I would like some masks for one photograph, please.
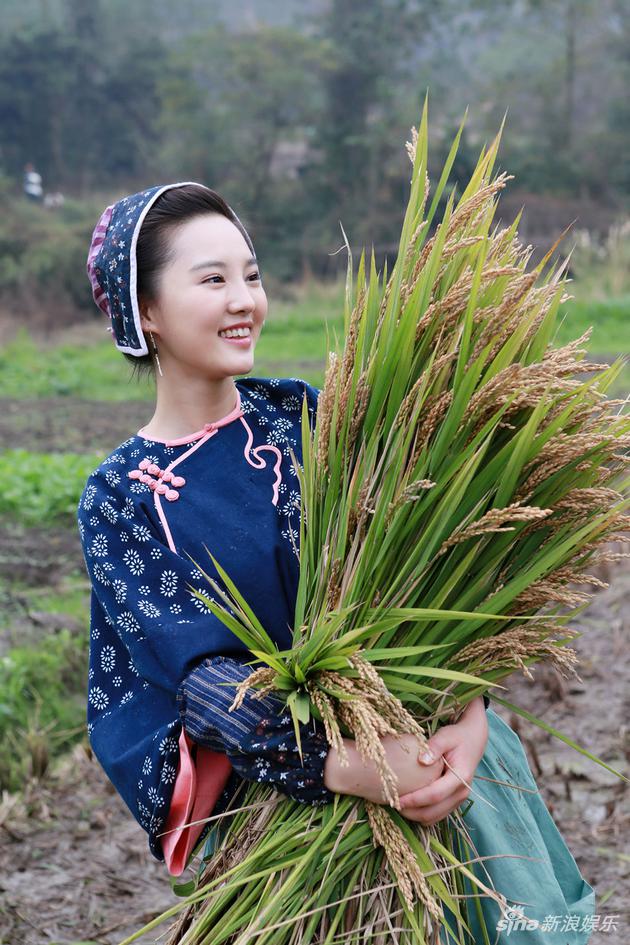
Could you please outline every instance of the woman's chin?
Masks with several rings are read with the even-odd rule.
[[[251,350],[244,350],[234,352],[231,357],[227,357],[223,353],[223,357],[215,362],[221,364],[227,374],[235,375],[249,373],[254,367],[253,345]]]

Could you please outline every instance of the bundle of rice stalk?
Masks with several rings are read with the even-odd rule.
[[[432,236],[429,231],[456,155],[465,117],[455,138],[428,210],[427,101],[407,149],[412,164],[411,191],[393,272],[381,274],[361,256],[355,283],[349,255],[344,317],[345,343],[340,355],[330,351],[313,432],[303,408],[301,485],[300,570],[292,650],[279,651],[219,562],[210,556],[227,590],[205,575],[226,606],[195,592],[247,647],[258,665],[236,694],[235,707],[249,685],[284,696],[296,729],[312,715],[324,723],[328,740],[344,756],[343,736],[355,739],[361,755],[378,765],[385,803],[375,804],[347,794],[320,808],[301,804],[260,783],[247,782],[240,806],[228,812],[223,838],[192,893],[121,944],[125,945],[180,912],[169,943],[292,945],[374,942],[437,943],[444,928],[461,944],[470,942],[470,913],[485,896],[505,908],[506,898],[479,878],[461,856],[463,834],[455,816],[427,828],[401,815],[396,780],[383,751],[382,736],[413,732],[421,742],[445,721],[453,721],[471,698],[491,690],[499,703],[526,714],[495,694],[501,680],[518,668],[531,677],[530,665],[545,659],[563,674],[576,674],[576,654],[568,644],[578,633],[567,625],[591,600],[585,588],[602,583],[586,569],[615,556],[603,546],[610,541],[628,541],[630,419],[606,392],[623,365],[621,358],[610,366],[583,360],[590,331],[563,347],[552,346],[559,305],[567,299],[565,265],[547,267],[557,242],[536,268],[526,269],[532,251],[517,240],[518,217],[509,228],[491,227],[500,191],[511,177],[492,174],[502,130],[482,155],[459,201],[452,189]],[[466,880],[475,893],[463,895]]]

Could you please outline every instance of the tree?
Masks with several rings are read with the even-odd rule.
[[[324,157],[309,177],[308,185],[316,188],[324,219],[331,223],[334,216],[335,238],[339,235],[339,219],[359,242],[369,234],[374,238],[378,230],[383,206],[392,205],[392,191],[398,195],[399,187],[402,208],[406,156],[401,149],[401,132],[416,118],[423,91],[418,82],[420,71],[414,61],[414,54],[422,37],[430,30],[433,19],[439,13],[441,2],[430,3],[425,0],[377,0],[363,4],[350,0],[333,0],[324,13],[312,19],[316,31],[325,43],[328,52],[323,80],[324,103],[317,129],[317,141]]]

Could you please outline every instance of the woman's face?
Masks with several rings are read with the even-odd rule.
[[[267,310],[267,298],[261,282],[259,269],[241,232],[230,220],[220,214],[209,213],[189,220],[170,233],[172,260],[161,272],[158,298],[154,303],[143,306],[143,329],[153,331],[162,370],[167,375],[168,367],[180,366],[187,372],[215,379],[248,373],[253,367],[254,351]],[[223,337],[219,332],[242,324],[250,328],[250,336],[232,341]]]

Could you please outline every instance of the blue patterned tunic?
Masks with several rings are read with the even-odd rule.
[[[164,827],[177,774],[182,723],[195,741],[226,752],[234,768],[222,800],[238,776],[273,782],[278,789],[304,802],[325,803],[335,796],[323,786],[323,768],[328,747],[320,722],[301,727],[305,766],[300,767],[288,711],[280,714],[281,700],[271,695],[260,701],[247,696],[237,713],[227,713],[235,688],[213,686],[217,675],[239,681],[252,670],[242,664],[253,660],[250,652],[192,591],[193,587],[214,598],[203,570],[225,588],[206,550],[206,546],[242,593],[279,649],[290,647],[299,572],[300,488],[290,449],[301,465],[301,411],[304,394],[313,428],[318,390],[299,378],[237,378],[238,404],[229,415],[184,438],[164,442],[134,434],[111,453],[88,478],[76,512],[86,565],[92,584],[87,726],[93,752],[136,819],[148,834],[150,850],[157,859],[164,860],[159,834]]]

